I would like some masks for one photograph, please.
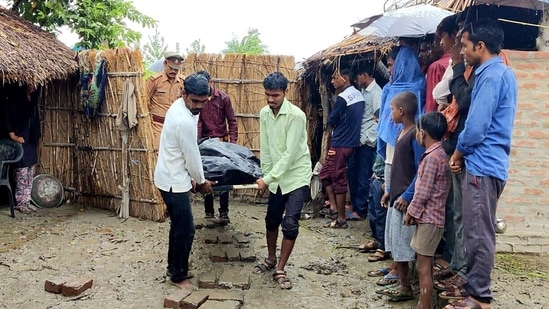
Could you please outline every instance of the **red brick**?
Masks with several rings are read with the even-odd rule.
[[[524,189],[524,194],[529,195],[541,195],[545,193],[545,191],[540,189],[529,188],[525,188],[527,189]]]
[[[210,260],[213,262],[225,262],[228,260],[227,259],[224,248],[217,245],[211,247],[209,254]]]
[[[513,63],[513,68],[519,70],[529,70],[527,71],[539,70],[541,67],[541,65],[535,62],[520,61],[516,61],[518,62]]]
[[[519,83],[519,89],[524,90],[535,90],[539,88],[541,86],[537,83],[533,82],[522,82],[524,83]]]
[[[244,295],[240,292],[235,291],[231,290],[227,290],[215,289],[217,290],[209,291],[209,300],[222,301],[236,301],[243,305],[244,302]]]
[[[225,250],[225,251],[228,261],[239,261],[240,259],[240,254],[238,249],[234,247],[230,246]]]
[[[215,234],[211,232],[207,232],[204,237],[204,240],[206,244],[213,244],[218,243],[218,238],[217,234]]]
[[[66,277],[54,277],[56,278],[51,278],[46,280],[45,283],[45,291],[58,294],[61,293],[62,287],[64,283],[71,279],[72,278]]]
[[[528,198],[520,196],[516,196],[514,197],[505,197],[504,196],[503,201],[509,204],[532,204],[531,200]]]
[[[223,301],[207,300],[201,307],[200,305],[200,309],[238,309],[242,306],[239,302],[235,301]]]
[[[221,233],[217,235],[218,238],[220,243],[223,244],[231,244],[233,243],[232,236],[225,233]]]
[[[76,296],[80,294],[86,290],[92,287],[93,283],[93,279],[92,279],[85,277],[80,277],[72,279],[71,279],[64,283],[61,290],[62,295],[67,296]]]
[[[519,109],[526,110],[538,110],[539,106],[537,104],[531,103],[519,102],[518,107]]]
[[[523,70],[516,70],[515,73],[516,78],[519,80],[523,80],[528,78],[529,76],[528,72]]]
[[[192,292],[191,290],[179,289],[177,289],[171,294],[164,298],[164,308],[170,308],[177,309],[181,307],[183,299],[189,296]]]
[[[524,216],[523,216],[506,215],[502,218],[505,220],[512,223],[513,222],[525,222],[525,220]]]
[[[549,139],[549,132],[540,131],[536,130],[532,130],[527,132],[528,137],[538,139]]]
[[[215,289],[217,286],[217,281],[216,274],[211,272],[205,272],[207,273],[202,273],[200,276],[198,286],[199,284],[199,288],[206,289]]]
[[[547,170],[532,169],[528,171],[528,175],[533,176],[545,176],[549,174],[547,171]]]
[[[198,308],[208,300],[209,294],[207,291],[202,290],[198,290],[193,292],[187,297],[182,301],[182,308],[187,309],[196,309]]]
[[[543,180],[542,180],[538,183],[542,186],[549,186],[549,179],[545,179]]]

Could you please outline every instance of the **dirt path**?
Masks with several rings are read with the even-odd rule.
[[[0,308],[162,308],[163,298],[176,289],[165,282],[165,260],[169,222],[159,223],[138,220],[133,218],[123,221],[103,210],[68,204],[55,209],[42,209],[38,213],[27,216],[18,213],[16,219],[12,220],[6,207],[0,208]],[[323,219],[303,220],[296,248],[287,269],[295,287],[289,291],[281,291],[273,283],[270,275],[258,276],[251,274],[253,262],[239,262],[211,263],[209,256],[212,247],[204,242],[213,233],[220,235],[245,235],[257,258],[265,256],[264,223],[265,206],[233,202],[231,206],[231,225],[222,228],[197,230],[191,261],[192,272],[198,275],[207,272],[218,273],[229,272],[250,278],[250,289],[242,291],[244,298],[243,308],[414,308],[416,301],[394,304],[375,294],[377,278],[367,277],[366,272],[381,266],[383,262],[369,263],[365,255],[349,249],[340,249],[336,247],[361,243],[368,235],[366,222],[352,222],[349,230],[327,230],[322,228]],[[549,283],[547,279],[549,257],[519,256],[500,255],[498,259],[498,266],[493,275],[496,301],[493,308],[549,308]],[[94,278],[94,286],[78,297],[71,298],[44,292],[44,280],[70,274]],[[199,202],[195,207],[195,219],[203,216]]]

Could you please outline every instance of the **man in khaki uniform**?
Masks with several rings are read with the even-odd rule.
[[[160,138],[160,134],[163,126],[165,114],[172,103],[182,96],[183,82],[183,77],[179,74],[183,61],[183,57],[175,52],[164,52],[164,58],[165,58],[163,71],[147,79],[146,84],[148,95],[148,105],[151,116],[154,141],[154,149],[158,150]]]

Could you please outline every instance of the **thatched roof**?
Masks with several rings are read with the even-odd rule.
[[[311,70],[315,70],[319,68],[323,65],[331,63],[337,58],[354,55],[362,57],[366,59],[372,59],[376,56],[387,53],[397,42],[395,38],[382,38],[371,36],[366,37],[358,34],[353,34],[342,41],[327,48],[317,53],[305,60],[304,65],[307,71]]]
[[[51,34],[14,14],[11,11],[0,6],[0,85],[7,83],[24,83],[36,85],[51,80],[62,79],[77,71],[77,63],[74,59],[75,54],[71,49],[58,40]]]

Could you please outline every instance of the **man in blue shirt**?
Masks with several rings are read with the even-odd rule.
[[[496,20],[474,22],[465,27],[461,38],[462,48],[461,52],[467,65],[478,66],[475,72],[476,79],[472,94],[470,108],[464,129],[459,136],[456,149],[449,162],[453,172],[462,174],[463,216],[463,226],[467,259],[467,283],[464,293],[470,295],[446,308],[490,308],[492,297],[490,289],[491,281],[490,276],[494,266],[495,246],[495,231],[497,202],[503,190],[508,177],[509,158],[513,125],[516,111],[518,89],[515,75],[502,61],[498,55],[503,44],[503,31]]]

